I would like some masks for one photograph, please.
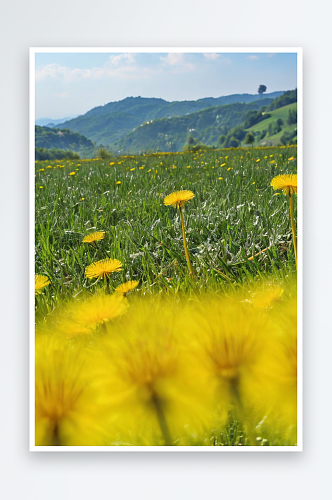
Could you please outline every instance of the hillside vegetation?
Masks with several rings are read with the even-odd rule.
[[[69,120],[62,124],[62,128],[66,128],[84,135],[93,141],[108,146],[112,146],[117,141],[129,133],[138,126],[144,123],[155,119],[170,118],[177,116],[181,116],[212,107],[229,104],[238,103],[246,103],[261,100],[259,94],[236,94],[228,96],[224,96],[217,98],[206,98],[193,101],[179,101],[169,102],[162,99],[153,98],[129,97],[117,102],[113,102],[94,108],[82,116]],[[274,92],[265,96],[273,100],[282,94],[282,92]]]
[[[177,117],[159,119],[144,123],[131,132],[122,139],[112,145],[115,151],[131,153],[133,154],[143,150],[181,151],[187,140],[188,134],[192,134],[192,136],[200,142],[209,145],[216,145],[220,135],[226,133],[232,128],[242,123],[244,117],[248,111],[260,109],[263,105],[267,106],[272,103],[272,99],[267,98],[247,104],[237,103],[226,105],[212,107],[201,111]]]
[[[59,130],[54,128],[35,126],[35,148],[45,148],[49,149],[54,148],[77,151],[84,147],[86,148],[93,147],[93,143],[88,139],[84,136],[66,129]]]

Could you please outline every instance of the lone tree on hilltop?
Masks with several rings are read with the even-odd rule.
[[[262,95],[265,91],[266,93],[267,87],[264,85],[260,85],[258,89],[258,93],[260,94],[260,97],[262,97]]]

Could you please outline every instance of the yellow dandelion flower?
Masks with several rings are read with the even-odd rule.
[[[137,281],[128,281],[116,287],[115,292],[117,292],[123,294],[123,296],[126,296],[126,294],[138,286],[139,282]]]
[[[227,172],[231,170],[233,168],[229,167],[227,170]]]
[[[194,193],[188,190],[185,190],[181,191],[176,191],[165,197],[164,202],[165,206],[172,206],[176,208],[181,208],[190,200],[195,196]]]
[[[43,189],[43,186],[39,186],[40,189]]]
[[[293,157],[288,158],[288,161],[291,161],[295,159],[295,157],[291,156]]]
[[[39,274],[35,275],[35,295],[36,295],[40,294],[42,289],[50,283],[48,276],[38,275]]]
[[[58,323],[58,328],[61,333],[68,337],[72,337],[80,335],[85,335],[94,333],[97,328],[102,325],[106,328],[106,324],[124,313],[128,307],[127,301],[119,294],[111,295],[97,295],[82,302],[74,303],[70,304],[68,309]]]
[[[226,165],[226,163],[224,163],[219,166],[222,167]]]
[[[104,405],[100,403],[100,390],[102,381],[96,380],[90,359],[81,349],[69,347],[66,342],[57,336],[40,334],[36,336],[35,353],[35,446],[68,446],[101,445],[106,444],[105,422],[106,414]]]
[[[202,417],[204,409],[201,398],[202,394],[197,389],[198,384],[192,376],[192,365],[181,361],[180,356],[185,356],[185,349],[180,349],[181,335],[179,335],[178,314],[174,314],[175,307],[165,307],[162,303],[159,307],[147,301],[138,303],[111,334],[100,339],[102,344],[100,366],[102,380],[109,384],[109,404],[114,407],[114,412],[118,414],[122,433],[126,434],[129,430],[161,445],[173,445],[174,436],[188,432],[187,428]]]
[[[273,178],[271,182],[271,186],[275,189],[282,189],[284,194],[287,195],[291,195],[295,193],[296,195],[297,191],[297,174],[283,174],[277,176]]]
[[[134,167],[130,169],[130,171],[134,171],[135,169],[135,167]]]
[[[219,180],[223,180],[223,178],[221,177],[219,177]]]
[[[118,181],[114,184],[119,185],[121,184],[121,181]]]
[[[76,174],[76,172],[72,172],[68,175],[72,176]]]
[[[91,264],[85,268],[86,277],[91,278],[109,277],[111,273],[120,271],[122,267],[122,263],[119,260],[107,258],[96,262]]]
[[[91,233],[87,235],[83,238],[83,243],[94,243],[97,241],[102,240],[105,236],[105,232],[103,231],[99,231],[101,232],[97,232]]]
[[[258,159],[257,158],[256,163],[260,162],[260,159]]]
[[[193,278],[194,275],[190,260],[189,252],[188,251],[185,233],[184,221],[183,212],[183,207],[185,204],[187,202],[195,196],[194,193],[188,190],[174,192],[167,196],[164,200],[164,204],[167,206],[172,206],[179,209],[180,213],[181,220],[183,241],[186,258],[191,278]]]
[[[273,178],[271,182],[271,186],[275,189],[282,189],[283,193],[289,197],[289,202],[291,225],[292,229],[293,243],[295,256],[296,268],[297,266],[297,243],[295,225],[293,211],[293,194],[297,194],[297,174],[287,174],[283,175],[279,175]]]

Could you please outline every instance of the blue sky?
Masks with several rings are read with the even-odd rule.
[[[239,93],[255,94],[260,84],[267,85],[267,93],[279,90],[290,90],[297,87],[297,53],[128,53],[35,53],[36,79],[35,95],[36,109],[36,118],[48,117],[54,119],[83,114],[94,107],[113,101],[118,101],[128,96],[159,97],[168,101],[183,100],[194,100],[205,97],[216,97]]]

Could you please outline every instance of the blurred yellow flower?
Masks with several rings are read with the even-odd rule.
[[[121,181],[118,181],[114,184],[119,185],[121,184]]]
[[[138,281],[128,281],[116,287],[115,292],[117,292],[123,294],[123,296],[126,296],[126,294],[137,287],[139,283]]]
[[[72,176],[76,174],[76,172],[72,172],[68,175]]]
[[[35,295],[36,295],[40,294],[42,289],[50,283],[48,276],[38,275],[39,274],[35,275]]]
[[[38,334],[36,338],[35,347],[35,446],[82,446],[106,444],[105,421],[105,406],[100,403],[100,380],[96,381],[90,366],[89,357],[80,349],[71,347],[62,339],[54,335]]]

